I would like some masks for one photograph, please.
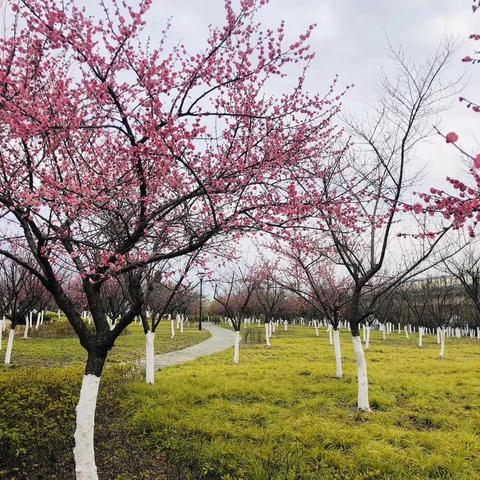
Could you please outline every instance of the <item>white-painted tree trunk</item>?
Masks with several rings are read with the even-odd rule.
[[[360,336],[354,336],[352,338],[357,364],[358,395],[358,402],[357,406],[358,410],[366,411],[370,411],[369,401],[368,394],[368,385],[367,366],[365,357]]]
[[[365,345],[365,349],[367,350],[369,349],[370,341],[370,330],[371,330],[370,326],[366,326],[366,332]]]
[[[148,331],[146,334],[146,384],[154,384],[154,348],[155,332]]]
[[[269,328],[268,323],[265,323],[265,332],[266,342],[266,346],[269,347],[271,346],[269,334]]]
[[[343,377],[342,360],[341,353],[340,334],[339,330],[334,330],[333,333],[333,341],[336,363],[336,377],[340,379]]]
[[[333,330],[332,325],[329,325],[328,329],[329,337],[329,344],[332,345],[333,345],[333,332],[332,334]]]
[[[6,366],[11,364],[11,358],[13,349],[13,345],[15,333],[15,329],[11,328],[9,334],[7,345],[6,353],[4,362]]]
[[[41,315],[41,314],[39,311],[37,314],[37,316],[35,328],[37,331],[40,325]]]
[[[272,333],[275,333],[276,331],[276,322],[274,321],[275,322],[271,322],[272,329]]]
[[[4,325],[5,320],[3,318],[0,322],[0,350],[2,350],[3,333]]]
[[[235,364],[239,364],[240,362],[240,332],[235,330],[234,335],[234,342],[235,340],[234,347],[234,356],[233,360]]]
[[[317,322],[316,320],[313,320],[313,325],[315,329],[316,335],[317,336],[319,336],[319,331],[318,327]]]
[[[385,340],[386,338],[387,327],[384,323],[382,330],[382,339]]]
[[[423,347],[423,327],[419,327],[418,332],[418,345],[419,347]]]
[[[80,398],[76,408],[76,430],[74,435],[75,441],[74,453],[76,469],[76,480],[98,480],[97,470],[95,462],[94,443],[94,435],[95,413],[98,391],[101,377],[91,374],[84,375],[80,392]]]
[[[180,333],[183,333],[184,331],[184,317],[185,316],[181,315],[180,320]]]
[[[406,338],[409,339],[409,335],[408,328],[405,324],[405,328],[404,329]]]
[[[175,336],[174,320],[170,315],[170,322],[171,336],[172,340]]]
[[[439,357],[442,359],[446,358],[445,357],[445,329],[441,328],[440,331],[439,335],[440,337],[440,352]]]
[[[284,322],[284,331],[287,331],[288,329],[288,322],[286,319]]]
[[[28,338],[29,322],[28,314],[25,318],[25,326],[23,338]]]

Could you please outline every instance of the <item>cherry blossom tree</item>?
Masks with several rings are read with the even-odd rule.
[[[347,277],[339,275],[336,271],[336,266],[332,259],[335,252],[331,245],[319,248],[324,238],[311,232],[307,232],[303,235],[299,233],[287,236],[282,242],[278,237],[270,247],[279,257],[284,259],[284,264],[277,269],[276,281],[282,287],[298,296],[308,305],[315,315],[327,320],[333,330],[332,338],[336,363],[336,377],[342,379],[343,375],[339,326],[342,318],[346,313],[350,299],[349,293],[351,284]]]
[[[452,95],[454,84],[442,83],[441,74],[455,50],[455,46],[447,41],[436,51],[425,65],[417,66],[410,63],[401,52],[392,51],[399,72],[396,77],[383,76],[378,103],[367,119],[348,121],[353,145],[324,179],[324,190],[317,223],[310,219],[305,226],[316,231],[326,230],[336,253],[336,261],[344,274],[350,278],[350,284],[347,319],[350,325],[358,369],[358,409],[369,411],[367,364],[360,337],[359,327],[374,312],[380,298],[419,269],[448,231],[448,226],[424,224],[416,235],[423,241],[407,255],[402,255],[402,238],[409,239],[401,230],[406,227],[405,215],[422,213],[423,209],[419,204],[411,205],[411,178],[416,177],[410,166],[417,144],[432,133],[431,122],[442,107],[444,99]],[[336,201],[338,195],[342,196],[342,201]]]
[[[10,27],[0,43],[0,128],[1,144],[0,212],[1,216],[0,254],[24,267],[41,281],[68,319],[88,354],[78,407],[74,449],[77,480],[96,479],[93,434],[96,399],[106,358],[117,337],[142,311],[141,279],[137,278],[134,301],[111,330],[102,299],[102,285],[111,277],[134,271],[147,265],[193,253],[217,235],[242,230],[269,229],[308,214],[309,203],[294,188],[299,179],[318,178],[324,173],[323,159],[337,154],[335,140],[341,133],[333,123],[343,92],[336,93],[335,82],[325,95],[307,93],[304,81],[314,56],[307,43],[314,26],[310,26],[292,44],[286,44],[284,22],[275,29],[261,27],[255,16],[265,1],[242,0],[238,10],[225,0],[225,24],[211,28],[204,47],[190,53],[182,44],[167,48],[168,25],[159,44],[141,40],[153,1],[128,2],[98,0],[102,15],[94,15],[71,0],[8,0]],[[79,276],[95,328],[89,328],[60,277],[59,271],[69,271],[72,278]],[[293,85],[285,80],[287,70],[299,72]],[[31,253],[35,263],[25,263],[21,250]],[[274,82],[280,94],[272,95]]]
[[[146,338],[146,382],[150,384],[154,384],[154,356],[155,348],[154,343],[156,330],[162,319],[166,314],[170,315],[172,334],[172,338],[174,334],[173,314],[176,306],[180,305],[182,298],[197,285],[189,285],[187,278],[189,272],[196,264],[200,250],[198,250],[184,257],[184,261],[182,266],[172,265],[172,261],[158,262],[151,267],[146,269],[143,281],[145,291],[144,295],[146,308],[142,308],[140,315]],[[136,288],[132,288],[134,297],[136,293]]]
[[[247,314],[247,309],[254,293],[257,287],[257,282],[256,277],[252,269],[246,268],[242,269],[239,265],[236,269],[231,272],[226,281],[219,287],[219,283],[215,284],[214,300],[221,305],[227,317],[231,322],[235,333],[234,356],[233,360],[235,364],[240,364],[240,334],[241,326]]]
[[[43,308],[49,299],[49,294],[37,277],[14,261],[4,258],[0,263],[0,313],[4,318],[10,320],[10,328],[4,364],[10,365],[11,361],[14,340],[16,329],[19,324],[25,324],[25,332],[27,332],[29,321],[29,315],[34,310]],[[26,264],[30,264],[30,259],[24,257],[23,260]],[[3,328],[3,322],[0,328]]]

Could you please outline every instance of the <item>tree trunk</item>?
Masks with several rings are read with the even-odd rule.
[[[366,332],[365,337],[366,335],[365,342],[365,349],[367,350],[369,349],[370,341],[370,336],[371,328],[370,326],[366,326],[366,328],[365,326]]]
[[[234,360],[233,360],[235,364],[239,364],[240,360],[240,331],[235,331],[234,334],[234,338],[235,342],[234,347]]]
[[[382,330],[382,339],[385,340],[386,338],[386,332],[387,328],[386,324],[384,324]]]
[[[445,357],[445,330],[446,329],[442,328],[439,333],[440,341],[440,352],[439,357],[442,359],[446,358]]]
[[[340,337],[340,333],[338,329],[333,330],[333,341],[336,363],[336,377],[340,379],[343,377],[342,363],[341,350]]]
[[[172,340],[175,336],[174,320],[173,317],[170,316],[170,322],[171,336]]]
[[[95,462],[94,441],[94,435],[95,413],[100,381],[101,376],[107,355],[100,355],[96,353],[89,352],[85,371],[80,392],[80,397],[76,409],[76,428],[74,436],[75,440],[74,454],[76,474],[76,480],[98,480],[97,470]]]
[[[328,328],[329,338],[329,344],[332,345],[333,345],[333,335],[332,331],[333,329],[331,323]]]
[[[370,411],[369,401],[368,394],[368,381],[366,360],[365,357],[360,336],[358,335],[352,337],[357,364],[358,392],[358,402],[357,406],[358,410],[366,411]]]
[[[284,322],[284,331],[287,331],[288,329],[288,322],[286,319]]]
[[[319,331],[317,323],[317,322],[314,318],[313,323],[313,325],[315,329],[316,335],[317,336],[319,336]]]
[[[266,342],[266,346],[269,347],[271,346],[269,335],[269,327],[268,323],[265,323],[265,332]]]
[[[28,314],[25,318],[25,327],[24,334],[23,338],[28,338],[29,323],[29,319]]]
[[[0,350],[2,350],[3,334],[3,332],[5,320],[4,317],[0,322]]]
[[[418,345],[419,347],[423,347],[423,327],[419,327],[418,332]]]
[[[149,331],[146,334],[146,384],[154,384],[154,346],[155,332]]]
[[[15,333],[15,328],[10,328],[10,329],[7,346],[5,358],[5,362],[4,360],[5,365],[10,365],[11,361],[11,357],[13,348],[13,345]]]

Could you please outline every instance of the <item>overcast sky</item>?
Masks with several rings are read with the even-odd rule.
[[[375,87],[381,67],[390,72],[392,65],[388,52],[388,39],[394,47],[402,46],[409,57],[421,64],[439,43],[445,34],[452,35],[463,41],[470,34],[480,29],[480,14],[472,15],[469,1],[455,2],[447,0],[325,0],[271,0],[261,13],[262,21],[268,26],[276,26],[281,19],[285,19],[287,36],[295,37],[311,23],[319,24],[310,42],[317,55],[311,70],[308,86],[312,89],[325,90],[336,73],[340,74],[340,85],[355,83],[355,87],[345,99],[345,110],[358,114],[375,100]],[[224,21],[223,0],[181,0],[171,1],[155,0],[146,30],[155,38],[156,33],[161,31],[167,18],[172,17],[173,28],[170,33],[172,41],[181,41],[192,49],[203,44],[209,24],[218,24]],[[439,138],[433,138],[431,144],[421,149],[419,163],[428,165],[425,186],[444,184],[445,175],[457,175],[462,166],[458,155]],[[441,126],[445,131],[456,130],[466,146],[474,151],[480,138],[477,134],[480,115],[474,115],[455,101],[452,108],[442,116]],[[451,80],[465,73],[468,83],[465,93],[472,92],[471,97],[479,98],[480,75],[473,75],[476,68],[461,62],[462,57],[474,50],[473,42],[465,41],[446,75]]]

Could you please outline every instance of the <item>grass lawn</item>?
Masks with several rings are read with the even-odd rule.
[[[34,337],[26,339],[23,338],[23,327],[19,327],[15,338],[12,357],[12,367],[50,367],[65,366],[84,363],[86,359],[86,353],[76,337],[51,339]],[[129,362],[144,358],[145,350],[145,337],[142,326],[136,324],[129,326],[125,334],[120,335],[107,359],[107,365]],[[155,340],[155,353],[164,353],[189,346],[209,337],[209,333],[205,331],[200,331],[193,325],[185,329],[183,335],[177,332],[174,339],[170,339],[170,324],[164,321],[157,329]],[[3,349],[1,357],[0,372],[10,369],[3,365],[3,357],[6,346],[6,336],[4,331]],[[35,335],[34,331],[29,335]]]
[[[480,341],[447,339],[445,360],[438,359],[439,349],[433,336],[425,337],[422,350],[416,346],[416,334],[408,340],[402,335],[391,333],[384,342],[378,332],[372,332],[371,347],[367,355],[372,413],[360,413],[355,410],[356,392],[356,366],[349,333],[342,332],[342,348],[345,378],[336,380],[333,351],[324,328],[320,337],[315,337],[313,329],[290,327],[288,333],[278,328],[269,350],[262,345],[242,346],[240,366],[233,365],[231,350],[157,373],[155,387],[138,382],[128,382],[123,393],[122,408],[146,443],[166,454],[184,478],[274,480],[300,479],[305,480],[411,480],[437,479],[480,480]]]
[[[73,434],[75,426],[75,408],[78,398],[86,355],[75,338],[51,339],[39,338],[23,339],[21,330],[15,340],[11,368],[3,367],[3,358],[7,342],[4,338],[1,354],[2,363],[0,367],[0,479],[11,480],[70,480],[74,478],[73,454]],[[146,446],[137,440],[119,406],[122,384],[134,377],[139,378],[141,367],[132,370],[132,362],[144,358],[145,340],[142,328],[137,325],[129,326],[127,334],[120,336],[108,359],[100,389],[96,421],[96,455],[100,478],[104,480],[128,480],[161,479],[167,467],[163,453],[146,450]],[[183,334],[178,333],[174,339],[170,339],[170,324],[164,323],[157,329],[156,342],[156,352],[161,353],[185,347],[199,342],[211,336],[207,331],[199,332],[194,326],[185,329]]]

